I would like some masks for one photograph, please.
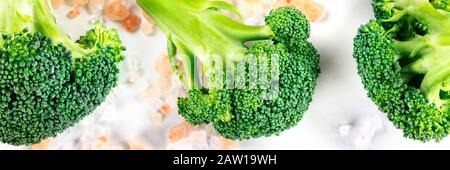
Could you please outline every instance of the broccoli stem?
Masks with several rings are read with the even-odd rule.
[[[401,54],[409,54],[413,61],[402,68],[402,72],[410,74],[423,74],[425,75],[420,86],[421,91],[426,95],[428,99],[438,106],[441,106],[446,103],[440,99],[440,93],[444,87],[444,81],[450,77],[450,38],[450,34],[446,33],[441,34],[433,34],[403,42],[396,42],[395,45]]]
[[[181,0],[176,3],[165,0],[137,0],[137,2],[153,19],[162,31],[174,37],[179,37],[180,41],[193,52],[198,59],[203,63],[209,63],[211,59],[207,56],[215,55],[219,55],[233,61],[241,60],[246,49],[244,43],[248,41],[269,39],[274,36],[272,30],[267,26],[248,26],[233,20],[219,11],[220,8],[230,11],[238,15],[237,9],[230,5],[226,5],[214,1],[210,2],[207,0]],[[217,52],[220,54],[210,54],[211,51]]]
[[[420,88],[427,98],[439,107],[443,105],[447,105],[448,101],[442,100],[440,95],[442,91],[446,89],[444,81],[450,77],[450,29],[450,15],[448,12],[439,10],[432,5],[429,0],[393,0],[388,3],[389,6],[396,10],[400,10],[393,16],[384,22],[396,21],[406,15],[412,16],[413,18],[426,25],[428,29],[428,33],[424,36],[416,35],[416,37],[405,41],[394,40],[394,47],[398,50],[400,59],[409,61],[402,67],[402,71],[406,78],[416,75],[424,75],[421,83]]]
[[[436,66],[426,74],[422,82],[421,87],[421,91],[425,94],[426,94],[427,98],[439,107],[443,106],[443,102],[440,97],[440,93],[441,91],[444,87],[444,80],[446,80],[449,76],[450,78],[450,60],[448,60],[441,63],[437,66]]]
[[[15,12],[17,7],[18,7],[23,3],[25,3],[29,0],[19,0],[15,1],[11,0],[4,0],[0,1],[0,18],[2,22],[0,24],[0,33],[3,34],[8,34],[22,31],[23,28],[28,28],[29,31],[34,31],[32,26],[32,22],[28,22],[33,19],[32,18],[31,16],[22,14],[23,13]],[[3,45],[3,40],[0,39],[0,45]]]
[[[161,30],[167,34],[169,49],[169,57],[171,61],[173,69],[178,73],[180,72],[176,62],[175,54],[180,54],[184,67],[185,75],[179,75],[181,79],[185,82],[190,89],[194,89],[200,87],[207,83],[202,83],[199,77],[208,76],[212,76],[214,80],[221,81],[223,77],[218,76],[214,73],[222,72],[217,69],[227,70],[226,66],[230,66],[235,62],[244,59],[247,48],[244,43],[251,41],[270,39],[274,37],[274,34],[269,26],[248,26],[232,19],[218,10],[226,10],[238,17],[242,22],[242,17],[238,9],[230,4],[220,1],[198,0],[179,0],[175,3],[167,0],[137,0],[137,2],[147,14],[149,14]],[[212,83],[213,88],[222,84]],[[202,63],[202,67],[198,67],[198,63]]]
[[[180,55],[186,77],[181,77],[182,79],[187,85],[189,89],[194,89],[198,88],[202,85],[201,84],[199,76],[199,72],[197,68],[197,63],[193,53],[176,38],[172,38],[172,43],[176,46],[178,51],[180,52],[179,55]]]
[[[401,58],[407,57],[412,58],[416,56],[421,50],[429,46],[430,45],[429,38],[430,37],[419,37],[406,41],[400,41],[394,40],[394,45],[400,54]]]
[[[386,21],[389,22],[389,20],[393,20],[407,14],[412,16],[428,26],[430,32],[448,32],[448,28],[450,28],[450,18],[447,13],[441,12],[437,9],[427,0],[393,0],[393,2],[388,3],[396,8],[400,9],[400,12],[396,13],[399,15],[395,15],[390,19]]]
[[[22,31],[23,29],[27,29],[32,32],[38,32],[46,36],[51,38],[54,44],[63,44],[68,50],[72,52],[72,57],[78,58],[86,55],[89,51],[82,48],[61,31],[57,26],[55,20],[52,10],[47,0],[0,0],[0,19],[3,21],[0,24],[0,33],[5,34],[9,34],[13,35],[14,33]]]

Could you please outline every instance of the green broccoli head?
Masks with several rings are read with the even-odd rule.
[[[450,131],[450,115],[449,111],[450,101],[449,95],[450,65],[450,13],[443,8],[445,1],[411,0],[373,0],[377,20],[364,25],[359,30],[354,42],[354,57],[357,61],[358,71],[365,87],[368,91],[368,96],[378,105],[380,110],[388,114],[388,118],[393,122],[395,126],[403,130],[406,137],[422,141],[440,140],[447,136]]]
[[[319,57],[318,53],[312,44],[304,41],[290,48],[289,56],[286,60],[282,60],[280,64],[284,67],[280,73],[279,79],[275,81],[280,85],[277,89],[274,89],[262,87],[254,89],[235,89],[232,98],[233,118],[228,121],[215,121],[214,126],[217,131],[224,136],[231,139],[248,139],[272,135],[276,135],[296,125],[302,118],[312,100],[316,82],[320,72],[319,63]],[[271,94],[274,90],[278,91],[276,95]]]
[[[27,145],[37,143],[44,139],[55,136],[66,129],[74,125],[103,102],[111,89],[117,84],[119,71],[118,64],[125,57],[121,54],[125,49],[121,44],[118,34],[115,30],[109,30],[98,24],[77,42],[73,42],[57,27],[49,6],[46,0],[6,0],[0,2],[0,17],[3,22],[0,25],[0,31],[2,35],[0,42],[0,142],[16,145]]]
[[[310,26],[309,22],[303,14],[299,10],[292,8],[286,7],[282,7],[275,10],[272,10],[266,18],[266,22],[274,33],[274,39],[284,44],[298,43],[302,43],[309,38],[310,34]]]
[[[312,44],[307,41],[310,34],[309,22],[300,11],[292,8],[284,7],[272,10],[266,18],[266,25],[260,26],[250,26],[242,23],[242,16],[237,8],[227,3],[220,1],[198,0],[177,0],[173,1],[159,0],[137,0],[138,4],[152,17],[160,29],[167,34],[168,42],[168,52],[173,68],[188,89],[188,97],[181,97],[178,101],[179,113],[189,122],[196,125],[211,123],[220,134],[227,138],[240,140],[273,135],[292,127],[298,123],[311,102],[314,89],[319,72],[319,56]],[[235,16],[236,20],[221,11],[226,10]],[[177,65],[178,58],[183,62],[182,68]]]

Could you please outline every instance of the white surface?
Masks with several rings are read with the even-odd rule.
[[[403,138],[401,131],[395,128],[367,97],[356,71],[356,65],[352,57],[353,39],[359,26],[373,17],[369,0],[316,0],[324,5],[327,15],[322,22],[312,24],[312,41],[320,53],[322,73],[319,79],[314,98],[309,110],[297,126],[277,136],[240,142],[240,149],[450,149],[450,140],[447,138],[439,143],[423,143]],[[107,102],[75,127],[58,136],[52,145],[50,149],[86,149],[90,147],[86,145],[100,135],[110,135],[111,142],[119,145],[128,140],[134,140],[143,141],[149,149],[186,149],[193,148],[202,149],[215,148],[207,146],[208,141],[200,141],[201,146],[185,146],[178,144],[167,146],[165,139],[168,128],[173,127],[180,121],[180,117],[175,114],[166,119],[161,126],[153,125],[149,118],[161,102],[159,97],[147,100],[139,100],[137,96],[148,83],[157,80],[153,67],[155,58],[161,55],[165,50],[165,38],[161,32],[157,32],[154,36],[146,36],[141,33],[130,34],[125,32],[121,34],[127,48],[127,59],[122,65],[121,84],[115,91]],[[77,37],[89,28],[88,22],[89,18],[82,16],[74,20],[61,19],[66,15],[67,9],[57,10],[59,25],[73,37]],[[136,73],[141,77],[134,85],[125,83],[129,76]],[[195,135],[204,137],[210,130],[196,132]],[[22,149],[5,145],[0,145],[0,149]],[[176,97],[177,93],[173,93],[172,98]],[[171,92],[177,92],[177,87]],[[113,148],[119,149],[122,147],[118,146]]]

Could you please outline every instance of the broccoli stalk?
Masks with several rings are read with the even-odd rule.
[[[238,9],[230,4],[220,1],[198,0],[137,0],[137,2],[167,36],[168,40],[168,55],[174,69],[189,91],[189,96],[179,98],[178,102],[179,112],[188,122],[196,125],[212,123],[217,131],[225,137],[232,139],[246,139],[277,134],[297,124],[308,107],[311,100],[317,78],[319,74],[319,56],[316,50],[308,41],[310,28],[309,23],[303,14],[296,9],[284,7],[272,10],[266,18],[266,25],[260,26],[252,26],[243,24],[243,19]],[[180,70],[177,58],[181,59],[184,70]],[[223,10],[233,14],[235,19],[223,13]],[[278,83],[279,89],[273,88]]]
[[[381,0],[381,2],[374,3],[377,5],[383,7],[383,10],[392,10],[396,12],[388,19],[384,19],[384,22],[394,22],[398,21],[405,16],[409,15],[427,26],[432,32],[448,31],[449,21],[449,17],[444,13],[440,11],[436,8],[427,0]]]
[[[450,77],[449,61],[450,53],[450,20],[449,12],[440,11],[436,8],[427,0],[396,0],[387,2],[382,4],[398,11],[389,19],[383,20],[383,22],[398,22],[402,17],[407,16],[413,17],[418,21],[426,26],[428,32],[424,35],[418,35],[407,40],[396,40],[394,45],[401,55],[399,59],[404,59],[405,64],[401,70],[408,76],[419,74],[423,74],[424,76],[420,88],[427,98],[439,107],[446,103],[450,103],[450,99],[442,100],[440,96],[442,88],[449,88],[444,85],[443,81],[449,77]],[[405,58],[409,58],[409,61],[405,62]],[[448,106],[441,108],[445,110]]]
[[[395,125],[403,130],[406,137],[426,141],[434,139],[438,141],[447,136],[450,131],[450,49],[450,5],[447,0],[373,0],[373,7],[377,21],[372,21],[360,28],[354,42],[354,57],[357,61],[359,73],[362,77],[365,88],[369,91],[369,95],[382,111],[388,113],[388,117]]]
[[[142,8],[150,15],[161,30],[167,33],[168,41],[171,50],[178,50],[185,54],[183,57],[184,69],[187,74],[188,88],[193,89],[202,86],[197,69],[196,58],[198,58],[203,65],[204,72],[207,73],[211,71],[213,61],[219,61],[210,56],[214,55],[221,57],[220,61],[231,63],[242,59],[247,49],[243,43],[253,40],[261,40],[273,37],[273,33],[269,26],[249,26],[238,22],[226,16],[218,10],[226,10],[241,18],[241,16],[237,8],[225,2],[219,1],[194,0],[188,1],[183,0],[175,2],[164,0],[138,0],[137,3],[145,8]],[[169,52],[170,56],[173,62],[175,56],[173,52]],[[189,25],[191,29],[184,29]],[[211,44],[221,44],[212,46]]]

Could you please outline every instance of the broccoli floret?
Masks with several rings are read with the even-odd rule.
[[[111,89],[117,84],[119,70],[118,65],[125,57],[121,54],[125,49],[122,45],[117,31],[107,29],[99,23],[77,42],[73,41],[57,27],[51,8],[46,0],[1,0],[0,5],[0,32],[1,36],[0,41],[0,141],[6,143],[14,145],[28,145],[38,143],[44,139],[55,136],[66,129],[73,126],[103,102]]]
[[[230,4],[220,1],[198,0],[137,0],[138,4],[152,17],[160,29],[167,34],[168,42],[168,54],[173,68],[188,89],[188,97],[180,97],[178,101],[179,112],[188,122],[196,125],[212,123],[216,130],[223,136],[230,139],[242,140],[277,134],[296,125],[301,119],[304,113],[308,109],[320,71],[319,66],[319,55],[313,45],[307,41],[310,34],[310,25],[304,15],[298,10],[287,7],[283,7],[272,10],[266,18],[266,25],[260,26],[250,26],[242,23],[242,17],[238,9]],[[222,12],[227,11],[235,16],[236,20]],[[179,58],[183,64],[181,68],[178,63]]]
[[[354,41],[354,57],[357,61],[358,71],[365,87],[368,91],[368,95],[381,110],[386,113],[395,126],[403,130],[405,137],[422,141],[428,141],[432,140],[439,141],[446,137],[450,131],[450,85],[450,12],[445,10],[448,5],[447,1],[409,0],[374,0],[373,4],[377,20],[373,20],[361,27]]]

